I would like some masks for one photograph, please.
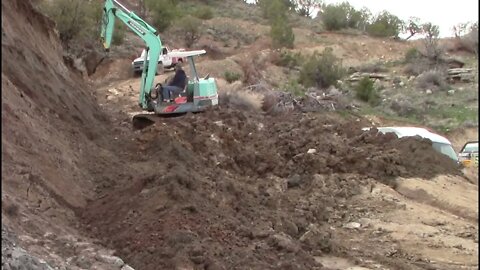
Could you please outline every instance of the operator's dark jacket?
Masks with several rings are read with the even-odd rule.
[[[187,80],[187,77],[184,70],[182,69],[178,70],[177,70],[174,77],[170,83],[169,82],[169,86],[175,86],[180,88],[183,89],[185,88]]]

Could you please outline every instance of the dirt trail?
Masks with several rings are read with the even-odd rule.
[[[2,230],[2,242],[8,243],[9,266],[21,263],[30,270],[34,264],[69,269],[132,269],[173,269],[343,269],[350,267],[397,269],[468,269],[479,266],[476,254],[478,210],[474,202],[479,189],[465,180],[456,166],[446,157],[434,151],[426,141],[359,132],[369,121],[348,114],[326,113],[282,113],[274,115],[263,114],[253,107],[248,110],[236,103],[223,104],[218,109],[181,118],[163,119],[155,125],[139,131],[132,131],[129,114],[137,110],[135,86],[127,87],[134,81],[127,81],[95,91],[67,68],[52,23],[33,9],[28,1],[2,1],[2,62],[2,126],[2,223],[8,230]],[[24,259],[27,252],[44,260]],[[17,244],[26,250],[15,249]]]

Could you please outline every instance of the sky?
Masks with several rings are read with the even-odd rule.
[[[373,15],[385,10],[398,17],[403,20],[406,20],[410,17],[418,17],[423,22],[430,22],[440,27],[440,37],[446,37],[453,36],[452,27],[458,23],[473,22],[478,21],[478,11],[479,5],[478,0],[391,0],[347,0],[351,5],[357,9],[365,7],[369,9]],[[344,2],[346,0],[323,0],[324,3],[328,4]]]

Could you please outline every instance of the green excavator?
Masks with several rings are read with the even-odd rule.
[[[153,115],[163,115],[182,114],[190,112],[194,113],[203,111],[211,107],[218,105],[218,95],[216,81],[208,75],[202,78],[199,78],[194,61],[194,57],[206,53],[205,50],[171,52],[171,57],[186,57],[191,73],[186,88],[183,93],[172,102],[164,102],[162,96],[162,85],[158,83],[154,85],[155,75],[157,71],[159,57],[163,47],[159,36],[157,30],[116,0],[105,0],[104,3],[101,36],[104,48],[108,52],[110,47],[113,34],[115,21],[118,19],[134,32],[146,43],[144,64],[141,79],[141,83],[139,99],[139,104],[142,109],[149,112],[153,112]],[[142,114],[134,116],[134,125],[143,126],[140,122],[146,123],[147,125],[154,121],[151,114]]]

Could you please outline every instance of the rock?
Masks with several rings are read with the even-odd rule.
[[[402,80],[399,84],[400,87],[404,87],[405,85],[405,84]]]
[[[284,220],[282,223],[282,227],[284,232],[290,236],[292,237],[296,237],[298,235],[299,231],[299,230],[296,224],[289,220]]]
[[[204,256],[191,256],[190,259],[193,263],[197,264],[201,264],[205,262],[205,260]]]
[[[127,264],[126,264],[120,269],[123,270],[136,270],[130,266]]]
[[[75,263],[75,265],[83,269],[87,269],[91,268],[92,264],[92,263],[87,257],[82,255],[82,256],[77,257],[74,259]]]
[[[119,268],[120,268],[125,264],[123,260],[120,258],[115,256],[105,255],[101,255],[103,254],[96,256],[96,259],[107,264],[115,266]]]
[[[382,84],[380,80],[379,79],[375,79],[374,83],[374,87],[375,89],[379,89],[382,88],[383,85]]]
[[[317,150],[312,148],[313,149],[309,149],[307,152],[307,154],[313,154],[317,152]]]
[[[431,94],[434,92],[430,89],[428,89],[424,92],[427,94]]]
[[[448,90],[447,93],[449,95],[453,95],[455,92],[455,90],[451,89],[453,90]]]
[[[415,79],[415,76],[410,76],[408,80],[409,81],[411,81]]]
[[[289,236],[282,233],[280,234],[276,234],[271,237],[272,243],[275,246],[280,249],[295,253],[296,252],[300,249],[298,245],[295,243],[293,241]]]
[[[262,229],[253,229],[251,232],[251,236],[252,238],[263,239],[267,237],[273,232],[272,230]]]
[[[301,184],[302,180],[300,176],[301,175],[295,174],[287,180],[287,188],[292,188],[297,187]]]
[[[343,226],[344,228],[353,229],[357,229],[361,227],[362,225],[360,223],[356,222],[352,222],[348,223]]]

